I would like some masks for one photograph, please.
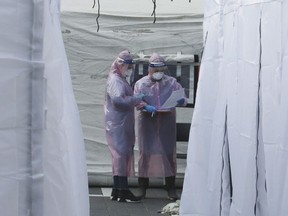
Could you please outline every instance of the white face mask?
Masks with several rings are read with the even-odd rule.
[[[156,72],[152,74],[152,78],[155,80],[161,80],[164,75],[164,72]]]

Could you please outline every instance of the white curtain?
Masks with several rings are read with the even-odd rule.
[[[79,116],[71,84],[71,80],[59,24],[59,0],[40,0],[18,1],[2,0],[0,4],[0,63],[1,67],[0,88],[0,180],[0,203],[1,215],[10,216],[52,216],[72,215],[77,216],[89,216],[88,187],[85,154],[83,138]]]
[[[285,204],[288,200],[288,184],[287,173],[288,169],[287,136],[288,125],[287,56],[287,0],[279,1],[235,1],[230,0],[214,1],[207,1],[205,13],[204,26],[205,47],[202,60],[195,110],[193,116],[188,151],[188,157],[180,208],[180,215],[199,216],[284,216],[288,215],[288,208]]]

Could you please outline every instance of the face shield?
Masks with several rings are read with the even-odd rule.
[[[135,63],[132,59],[126,60],[119,57],[118,58],[118,62],[120,66],[121,64],[122,68],[121,72],[123,77],[129,77],[132,73],[133,72],[135,67]]]
[[[149,67],[154,68],[161,68],[166,67],[166,64],[163,62],[150,62],[149,65]]]
[[[158,81],[162,79],[164,75],[164,74],[167,70],[166,64],[162,62],[150,62],[149,66],[149,70],[150,78],[151,78],[156,81]]]

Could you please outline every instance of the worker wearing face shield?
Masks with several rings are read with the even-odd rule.
[[[136,201],[140,200],[140,197],[136,197],[128,188],[128,176],[134,176],[134,153],[135,135],[134,126],[135,122],[134,115],[134,107],[142,101],[143,94],[133,95],[133,91],[126,78],[134,67],[134,63],[131,55],[129,51],[126,50],[121,52],[112,64],[109,75],[107,80],[105,104],[104,108],[105,110],[105,120],[106,138],[112,158],[113,188],[111,195],[111,200],[118,200],[119,202],[132,201]]]
[[[139,171],[138,181],[140,189],[140,196],[145,197],[147,189],[149,185],[149,178],[154,177],[165,177],[165,186],[167,190],[169,199],[174,200],[178,199],[175,187],[175,178],[177,169],[176,160],[176,111],[175,107],[168,110],[160,110],[165,101],[168,99],[172,92],[183,88],[174,77],[166,75],[168,69],[164,60],[159,54],[154,53],[149,60],[148,74],[136,82],[134,88],[134,94],[144,94],[143,102],[137,106],[138,111],[138,138],[139,150],[138,173]],[[186,98],[183,94],[183,98],[178,100],[178,106],[185,106],[187,102]]]

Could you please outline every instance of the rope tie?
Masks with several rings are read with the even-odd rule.
[[[99,23],[98,19],[99,21],[100,13],[100,0],[97,0],[98,2],[97,1],[98,5],[98,13],[96,18],[97,28],[97,32],[98,32],[100,27]],[[93,4],[92,8],[94,8],[96,4],[96,0],[94,0],[94,4]]]

